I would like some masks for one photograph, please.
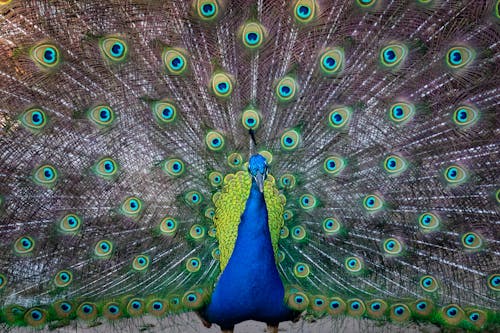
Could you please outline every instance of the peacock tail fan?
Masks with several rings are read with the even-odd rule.
[[[232,252],[252,180],[247,170],[250,156],[259,153],[266,158],[270,170],[264,188],[276,265],[285,288],[284,302],[306,320],[325,317],[334,322],[345,316],[372,319],[381,325],[430,323],[446,328],[495,331],[500,325],[500,249],[499,48],[500,0],[317,0],[275,1],[252,0],[134,1],[36,1],[0,0],[0,326],[6,329],[18,326],[59,327],[78,321],[90,322],[144,316],[166,317],[204,309]]]

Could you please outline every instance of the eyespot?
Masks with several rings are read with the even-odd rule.
[[[256,110],[252,109],[247,109],[243,112],[242,117],[242,123],[245,129],[250,130],[255,130],[259,127],[260,123],[260,116],[258,112]]]
[[[219,259],[220,261],[220,256],[221,252],[219,248],[214,248],[211,253],[213,259],[218,261]]]
[[[103,316],[108,319],[111,320],[115,320],[120,318],[122,314],[122,311],[119,304],[115,302],[112,302],[105,304],[103,308]]]
[[[186,193],[184,197],[186,203],[191,206],[198,206],[203,200],[203,198],[200,192],[196,191],[193,190]]]
[[[435,292],[438,288],[438,284],[435,278],[429,275],[427,275],[420,278],[420,285],[422,289],[428,292]]]
[[[47,115],[42,109],[38,108],[32,108],[23,112],[20,117],[21,124],[26,128],[32,132],[37,133],[41,131],[47,125],[48,119]]]
[[[303,208],[305,210],[309,210],[315,207],[316,207],[317,203],[316,198],[310,194],[303,194],[299,199],[299,203],[302,209]]]
[[[167,217],[163,218],[160,224],[160,231],[163,235],[172,236],[174,235],[177,229],[178,225],[177,221],[174,218],[170,217]]]
[[[33,327],[41,327],[46,324],[47,318],[47,313],[46,311],[39,308],[32,308],[27,311],[24,316],[24,319],[27,324]]]
[[[308,265],[304,263],[300,263],[299,261],[294,267],[294,275],[299,278],[304,278],[308,276],[310,272],[310,269]]]
[[[328,217],[323,220],[322,226],[324,231],[326,235],[334,235],[338,234],[341,231],[342,225],[338,220],[332,217]]]
[[[277,84],[275,90],[276,95],[278,99],[278,102],[282,102],[282,103],[291,101],[295,98],[298,87],[296,80],[292,77],[290,76],[286,76],[280,80]]]
[[[66,214],[59,222],[59,231],[69,234],[75,234],[80,229],[81,225],[81,219],[78,215],[74,214]]]
[[[292,293],[288,296],[287,301],[287,305],[292,309],[297,311],[301,311],[305,310],[308,306],[309,304],[309,300],[306,294],[302,292],[298,291],[299,292]]]
[[[205,138],[205,141],[208,148],[213,151],[219,151],[223,149],[224,145],[224,140],[223,136],[219,133],[215,131],[211,131],[209,132],[208,132]]]
[[[424,231],[433,231],[438,229],[440,225],[441,222],[439,217],[433,213],[427,212],[428,213],[424,213],[419,216],[419,224],[420,228]]]
[[[62,270],[58,272],[57,272],[54,278],[54,283],[56,287],[63,288],[67,286],[71,283],[73,279],[73,275],[70,271],[66,270]]]
[[[383,243],[383,249],[387,255],[398,255],[402,253],[403,247],[400,241],[395,238],[387,238]]]
[[[164,101],[158,101],[152,104],[152,108],[153,114],[156,120],[159,125],[166,125],[171,123],[175,121],[177,114],[177,108],[172,102],[163,100]]]
[[[185,73],[188,67],[187,63],[186,52],[185,50],[178,48],[165,48],[163,52],[162,57],[163,63],[168,73],[172,75],[181,75]]]
[[[122,62],[127,59],[128,50],[128,46],[124,39],[117,37],[111,36],[103,38],[99,41],[99,45],[101,53],[105,59],[113,63],[118,63]]]
[[[451,185],[457,185],[465,182],[467,178],[467,174],[465,170],[457,165],[451,165],[444,170],[444,177],[446,181],[447,182]]]
[[[107,259],[111,256],[113,249],[113,243],[107,240],[101,240],[96,243],[94,250],[94,254],[99,258]]]
[[[131,316],[133,317],[142,315],[144,311],[144,301],[141,299],[137,298],[133,298],[128,302],[127,307],[127,313]]]
[[[36,184],[47,187],[51,187],[56,183],[58,176],[57,170],[56,170],[54,166],[47,164],[39,166],[36,170],[35,170],[33,178]]]
[[[285,253],[283,251],[279,250],[278,249],[277,257],[277,261],[278,263],[282,263],[285,259]]]
[[[357,0],[358,5],[364,8],[368,8],[373,6],[377,1],[378,0]]]
[[[194,239],[199,240],[197,239],[202,239],[205,235],[205,228],[198,224],[195,224],[191,227],[190,232],[190,236]]]
[[[243,159],[240,153],[233,153],[228,156],[227,161],[228,165],[233,168],[241,168],[243,164]]]
[[[205,211],[205,217],[212,220],[215,216],[215,209],[212,207],[207,207]]]
[[[59,65],[61,60],[60,53],[59,49],[53,44],[49,43],[43,43],[37,45],[31,49],[30,54],[31,59],[35,62],[36,65],[45,70],[50,70],[54,69]]]
[[[33,251],[35,246],[35,242],[32,237],[26,236],[22,236],[17,239],[14,244],[14,251],[18,254],[25,254],[29,253]]]
[[[344,50],[338,47],[328,48],[328,49],[322,53],[319,59],[319,64],[322,74],[326,76],[338,75],[343,71],[344,63]]]
[[[325,312],[328,306],[328,302],[325,296],[319,295],[317,295],[313,297],[312,298],[310,306],[312,311],[316,313],[321,314]]]
[[[416,315],[418,317],[426,317],[430,315],[433,311],[433,305],[431,301],[424,299],[420,299],[411,304],[411,309],[412,313]]]
[[[415,113],[415,109],[414,105],[409,103],[403,102],[399,102],[392,105],[389,110],[389,116],[390,120],[394,122],[396,124],[403,124],[409,121],[413,117]]]
[[[279,179],[279,184],[281,188],[289,189],[293,189],[295,187],[296,183],[296,179],[294,175],[290,174],[286,173],[288,174],[283,174]]]
[[[461,321],[464,319],[465,315],[462,309],[456,305],[455,304],[451,304],[446,306],[441,309],[441,314],[447,323],[452,325],[456,325]]]
[[[203,295],[199,292],[195,290],[192,290],[185,293],[182,299],[182,303],[189,309],[190,309],[194,310],[199,309],[203,306],[204,302],[204,300]]]
[[[273,160],[273,156],[269,151],[265,150],[259,150],[261,151],[257,152],[265,158],[268,165],[271,165]]]
[[[347,257],[345,261],[345,266],[348,271],[352,273],[357,273],[362,271],[364,265],[361,259],[356,257]]]
[[[243,25],[241,29],[241,34],[242,42],[245,47],[249,49],[255,49],[259,48],[263,44],[265,37],[265,29],[260,23],[254,22],[250,22]]]
[[[7,282],[7,278],[2,274],[0,274],[0,290],[4,288],[6,286]]]
[[[378,211],[382,209],[384,204],[383,200],[377,195],[376,194],[372,194],[366,196],[363,201],[363,205],[365,209],[369,212],[373,212]]]
[[[317,1],[313,0],[297,0],[293,7],[294,18],[298,23],[305,24],[309,23],[316,18],[319,9],[317,3]]]
[[[330,298],[328,306],[328,313],[333,316],[334,315],[339,315],[344,313],[346,309],[346,305],[344,301],[340,298],[336,297],[332,298]]]
[[[352,299],[347,301],[347,310],[349,315],[354,316],[362,316],[365,312],[366,308],[363,302],[359,299]]]
[[[460,127],[466,127],[474,124],[479,118],[479,112],[474,108],[466,105],[462,105],[455,109],[455,110],[453,114],[453,120],[456,125]]]
[[[216,187],[220,186],[222,184],[223,178],[222,174],[220,172],[214,171],[209,174],[209,179],[211,186]]]
[[[397,175],[402,173],[402,172],[406,170],[407,166],[407,162],[401,157],[397,155],[391,154],[386,157],[383,163],[384,170],[388,173],[393,175]]]
[[[108,180],[113,179],[116,175],[118,171],[118,165],[116,161],[111,158],[107,157],[103,157],[105,158],[100,159],[95,165],[93,169],[96,175],[104,179]]]
[[[472,232],[469,232],[462,235],[461,240],[463,246],[467,249],[472,250],[476,250],[481,248],[483,244],[483,241],[481,237],[476,233]]]
[[[336,155],[333,155],[326,158],[323,165],[324,171],[331,175],[336,175],[338,174],[345,168],[346,164],[345,159],[340,156]]]
[[[408,50],[406,46],[402,44],[395,43],[384,47],[380,53],[380,57],[381,63],[384,67],[392,69],[400,66],[408,54]]]
[[[115,120],[115,116],[114,112],[109,106],[105,105],[98,105],[90,110],[88,115],[90,120],[100,127],[107,127],[111,125],[114,121]]]
[[[193,258],[188,258],[186,261],[186,269],[190,272],[192,273],[197,272],[199,271],[201,267],[201,263],[200,259],[196,257],[191,257]]]
[[[59,319],[60,318],[68,318],[72,314],[74,310],[72,305],[70,302],[64,301],[58,301],[56,302],[55,302],[53,307]]]
[[[131,196],[131,197],[126,198],[123,202],[120,209],[122,213],[123,214],[130,217],[137,217],[141,214],[143,204],[142,200],[135,196]]]
[[[387,303],[384,301],[379,299],[375,299],[368,302],[367,303],[367,312],[370,317],[375,319],[379,319],[383,317],[388,307]]]
[[[491,274],[488,278],[488,287],[494,291],[500,291],[500,274],[494,273],[496,274]]]
[[[474,60],[475,54],[473,50],[464,46],[456,46],[451,48],[447,51],[446,58],[446,63],[449,68],[455,70],[463,68],[468,65]]]
[[[150,260],[149,256],[141,254],[134,257],[132,264],[132,268],[136,271],[142,271],[146,270],[149,266],[150,262]]]
[[[287,222],[291,220],[292,220],[293,216],[294,216],[293,212],[289,210],[285,210],[283,214],[283,218],[285,222]]]
[[[182,160],[176,158],[172,158],[165,161],[163,165],[163,170],[169,175],[173,177],[177,177],[183,174],[185,170],[185,168],[184,164]]]
[[[468,320],[477,328],[482,328],[485,323],[487,319],[487,315],[486,312],[476,309],[471,309],[467,312]]]
[[[166,314],[166,313],[168,309],[167,305],[165,301],[161,299],[153,299],[148,303],[147,308],[148,313],[156,317],[160,317]]]
[[[283,239],[288,238],[289,234],[290,234],[289,229],[285,226],[283,226],[280,230],[280,231],[279,235],[281,239]]]
[[[220,12],[220,6],[218,1],[214,0],[197,0],[195,5],[196,9],[197,16],[201,19],[205,21],[210,21],[214,20],[219,16]]]
[[[211,79],[211,83],[210,84],[212,92],[216,97],[223,98],[228,98],[231,94],[233,90],[233,83],[232,79],[227,73],[220,72],[213,75]]]
[[[77,315],[80,319],[88,321],[95,319],[98,315],[97,310],[97,306],[93,303],[87,302],[83,302],[77,309]]]
[[[338,130],[343,128],[348,124],[351,117],[352,111],[352,109],[348,107],[341,107],[333,109],[330,113],[328,117],[329,123],[330,126]]]
[[[304,227],[299,225],[300,226],[296,226],[291,229],[292,238],[297,241],[301,241],[305,239],[306,235],[306,231]]]
[[[403,304],[395,304],[391,307],[390,316],[391,320],[398,322],[402,322],[407,320],[411,317],[411,313],[407,305]]]
[[[284,132],[281,137],[281,148],[286,151],[291,151],[297,148],[299,144],[300,138],[300,134],[295,130],[289,130],[285,132]]]

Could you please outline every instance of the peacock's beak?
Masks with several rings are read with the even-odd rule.
[[[261,193],[263,193],[264,187],[264,175],[259,172],[254,176],[255,181],[258,186]]]

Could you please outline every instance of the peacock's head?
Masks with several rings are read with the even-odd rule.
[[[251,175],[258,186],[261,193],[263,192],[264,186],[264,182],[267,177],[268,171],[268,167],[266,159],[260,154],[256,154],[251,157],[249,161],[248,170]]]

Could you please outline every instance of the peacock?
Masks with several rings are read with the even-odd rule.
[[[277,332],[280,322],[328,321],[332,330],[340,320],[369,321],[383,328],[433,325],[443,330],[490,331],[500,330],[500,131],[498,109],[500,102],[500,0],[261,0],[123,1],[1,0],[0,15],[0,328],[19,331],[24,326],[45,330],[76,324],[90,327],[110,322],[109,331],[124,321],[130,331],[138,331],[143,318],[157,318],[160,326],[190,312],[200,325],[230,331],[246,320],[262,321],[270,332]]]

